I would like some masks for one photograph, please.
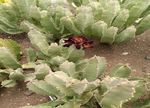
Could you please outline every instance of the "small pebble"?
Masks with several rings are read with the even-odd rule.
[[[27,91],[23,93],[27,96],[30,96],[34,93],[31,91]]]
[[[129,52],[123,52],[122,55],[124,55],[124,56],[129,54]]]
[[[40,99],[40,102],[44,101],[42,100],[44,99]]]
[[[145,55],[145,60],[150,60],[150,55],[146,56]]]
[[[28,107],[30,104],[31,103],[27,103]]]

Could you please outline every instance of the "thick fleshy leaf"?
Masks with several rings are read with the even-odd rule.
[[[59,91],[55,88],[57,87],[53,87],[53,86],[49,84],[44,81],[40,81],[34,80],[32,81],[27,84],[27,88],[32,91],[36,93],[41,95],[48,96],[53,95],[54,96],[59,95]]]
[[[137,26],[137,28],[136,26],[137,30],[136,34],[138,35],[144,33],[144,31],[148,30],[149,28],[150,30],[150,14],[144,18]]]
[[[137,84],[136,84],[134,97],[130,100],[133,101],[135,101],[139,99],[143,96],[148,92],[148,88],[146,84],[147,82],[140,80],[139,80]]]
[[[63,17],[61,20],[62,24],[66,27],[65,28],[75,35],[81,34],[81,33],[77,28],[75,25],[73,18],[72,18],[68,16],[69,17]]]
[[[35,63],[31,62],[27,63],[22,65],[22,69],[28,70],[29,69],[34,69],[36,65]]]
[[[81,33],[86,35],[88,36],[92,35],[91,34],[90,30],[91,31],[89,28],[94,22],[94,16],[92,10],[92,8],[86,6],[82,6],[78,8],[76,17],[75,22],[75,24],[77,27],[81,32]]]
[[[115,77],[128,78],[132,70],[131,69],[128,65],[125,65],[119,64],[115,66],[112,70],[110,74],[111,77]]]
[[[103,35],[104,36],[102,36],[100,41],[103,43],[105,43],[112,44],[115,40],[117,34],[118,28],[116,27],[111,26],[111,27],[105,30],[104,29]]]
[[[6,88],[13,87],[17,84],[15,80],[5,80],[1,82],[2,87],[8,87]]]
[[[55,87],[55,89],[56,87],[58,91],[59,89],[60,93],[66,94],[67,92],[67,96],[70,92],[69,88],[68,90],[66,86],[68,82],[72,83],[70,81],[73,79],[71,77],[67,77],[69,76],[65,73],[60,71],[57,72],[53,73],[50,73],[50,74],[46,76],[45,81],[49,84]]]
[[[45,35],[39,31],[38,31],[35,29],[31,30],[30,29],[30,33],[29,31],[28,36],[32,44],[39,50],[43,53],[47,55],[48,54],[48,50],[49,44],[48,43]]]
[[[33,30],[34,29],[38,31],[43,31],[41,28],[35,25],[31,22],[30,22],[27,20],[23,20],[20,24],[20,28],[25,32],[27,33],[31,31],[29,30]]]
[[[0,62],[1,66],[0,67],[8,68],[12,68],[15,69],[22,67],[21,66],[18,62],[13,54],[11,54],[10,50],[6,48],[2,47],[0,49]]]
[[[28,73],[30,74],[25,74],[25,77],[24,82],[27,82],[32,81],[36,79],[36,77],[34,73]]]
[[[113,88],[109,91],[104,94],[102,100],[100,101],[100,105],[104,108],[117,108],[122,107],[122,104],[128,101],[132,98],[135,91],[134,87],[135,86],[130,84],[126,83],[128,84],[123,84],[119,86]],[[123,92],[120,92],[121,91]]]
[[[75,46],[71,46],[68,48],[64,48],[62,51],[62,56],[70,61],[75,62],[79,60],[82,60],[80,59],[84,57],[84,55],[85,52],[84,51],[80,49],[81,50],[76,49]]]
[[[9,76],[10,79],[15,80],[24,80],[25,76],[24,77],[23,70],[20,68],[19,68],[16,70],[11,72]]]
[[[103,35],[105,30],[106,32],[107,28],[107,24],[103,21],[99,21],[95,23],[92,25],[92,34],[94,38],[95,36],[96,40],[97,38],[100,39]]]
[[[12,71],[12,69],[0,69],[0,83],[5,80],[7,80],[9,75]]]
[[[100,18],[108,24],[109,27],[112,23],[112,22],[116,16],[117,14],[120,10],[120,5],[118,0],[99,0],[99,2],[101,5],[103,9],[102,18]]]
[[[21,15],[17,13],[19,13],[15,6],[11,4],[11,2],[7,3],[5,3],[0,5],[0,32],[2,32],[10,34],[16,34],[24,32],[20,29],[18,22],[19,24],[19,20],[21,20],[20,16]]]
[[[120,10],[120,11],[115,19],[112,24],[112,26],[117,27],[121,29],[124,25],[128,19],[129,17],[129,10],[127,9],[124,9]]]
[[[135,91],[135,87],[138,82],[134,81],[129,81],[125,79],[121,79],[117,78],[118,79],[113,78],[112,80],[108,80],[108,82],[105,82],[106,85],[108,89],[103,95],[100,100],[98,97],[97,100],[102,107],[105,108],[117,108],[122,107],[122,104],[129,101],[134,95]]]
[[[93,1],[95,0],[92,0],[92,2],[91,0],[89,4],[86,4],[92,8],[94,17],[96,21],[102,20],[101,19],[103,10],[103,6],[101,6],[102,4],[98,2],[96,1],[98,0]]]
[[[49,6],[51,4],[51,0],[38,0],[38,5],[42,10],[46,10]]]
[[[140,1],[141,0],[137,1],[137,3],[132,6],[129,11],[131,11],[129,13],[129,17],[127,22],[126,25],[129,26],[135,22],[141,15],[150,5],[150,4],[149,0],[144,0]]]
[[[65,62],[60,65],[59,67],[60,71],[62,71],[66,73],[71,77],[75,78],[77,76],[76,73],[77,75],[76,69],[76,65],[72,62],[65,61]]]
[[[31,7],[36,6],[36,0],[18,0],[20,1],[16,0],[11,0],[14,5],[18,8],[19,12],[19,13],[21,16],[21,17],[25,18],[29,18],[29,14],[30,10]]]
[[[116,77],[111,77],[107,76],[107,77],[103,79],[102,84],[109,90],[113,89],[112,88],[125,83],[130,83],[128,80],[128,79]]]
[[[21,51],[20,45],[16,42],[10,39],[0,39],[0,47],[5,47],[9,49],[14,56],[18,59],[20,59],[20,55]]]
[[[60,56],[55,56],[57,57],[53,57],[50,61],[51,65],[58,66],[65,62],[66,60],[66,59]]]
[[[150,98],[148,96],[148,98],[141,101],[140,100],[133,103],[132,103],[131,107],[134,108],[149,108],[150,106]],[[125,104],[123,108],[126,108],[127,106]]]
[[[49,32],[54,34],[55,35],[59,33],[59,29],[55,23],[53,18],[51,17],[53,16],[49,16],[47,11],[43,11],[41,14],[41,18],[42,17],[40,21],[42,27],[47,31],[49,31]]]
[[[87,61],[83,68],[82,73],[83,71],[83,78],[85,78],[89,81],[93,81],[100,77],[102,75],[103,75],[106,64],[106,62],[105,58],[96,56],[93,57],[88,60]]]
[[[37,57],[35,50],[31,48],[28,48],[27,51],[27,61],[30,62],[35,62]]]
[[[39,21],[41,19],[41,15],[39,7],[33,5],[33,6],[30,7],[29,13],[29,17],[33,18],[35,20]]]
[[[84,93],[87,93],[96,89],[100,84],[100,80],[98,80],[98,79],[92,82],[89,82],[85,79],[81,81],[76,81],[75,83],[70,86],[73,91],[75,91],[75,93],[77,93],[79,95],[84,95]],[[90,98],[91,98],[91,97],[90,96]],[[88,98],[88,100],[89,100],[89,99]]]
[[[119,43],[128,41],[134,38],[135,38],[135,34],[136,30],[135,26],[131,26],[127,28],[116,36],[115,43]]]
[[[35,68],[35,74],[37,79],[39,80],[43,80],[45,77],[45,76],[49,74],[49,72],[52,72],[50,68],[47,64],[38,64],[40,65],[36,65]]]
[[[62,46],[57,44],[58,43],[51,43],[51,44],[48,49],[48,55],[52,57],[60,56],[61,54]]]

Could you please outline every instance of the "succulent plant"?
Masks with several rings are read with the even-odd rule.
[[[12,87],[16,85],[16,81],[19,80],[24,80],[23,70],[21,69],[21,65],[18,61],[20,58],[20,51],[21,53],[20,47],[15,41],[8,39],[0,39],[0,82],[2,87]]]
[[[140,80],[130,80],[129,73],[128,75],[127,70],[131,72],[130,67],[124,66],[126,65],[122,65],[115,67],[116,71],[112,71],[112,72],[113,76],[108,76],[110,75],[104,77],[104,69],[103,71],[104,65],[104,61],[102,61],[102,60],[98,62],[98,57],[94,57],[81,64],[75,64],[72,62],[65,61],[65,62],[61,64],[59,70],[54,72],[50,69],[48,74],[47,74],[43,80],[34,79],[27,84],[27,87],[31,90],[39,94],[46,96],[51,96],[54,100],[50,103],[62,101],[61,102],[61,103],[55,105],[57,106],[52,107],[52,105],[48,103],[41,106],[56,108],[74,107],[75,108],[88,108],[87,106],[88,102],[92,99],[98,103],[102,108],[123,108],[124,103],[134,100],[134,96],[138,96],[139,99],[147,90],[145,86],[139,86],[140,82]],[[138,91],[143,89],[144,89],[146,90],[142,95],[135,95],[142,92]],[[38,106],[27,106],[23,108],[38,108]],[[96,108],[98,104],[94,104],[96,106],[92,108]],[[118,78],[118,74],[122,76]],[[83,70],[80,70],[81,66]],[[90,70],[86,70],[89,69],[90,67]],[[92,64],[89,63],[91,62]],[[145,84],[147,83],[142,83]]]
[[[47,103],[35,106],[27,106],[23,108],[36,108],[40,107],[53,108],[63,108],[67,107],[82,108],[95,108],[98,106],[102,108],[123,108],[125,103],[136,101],[148,91],[146,83],[147,83],[147,79],[139,79],[137,78],[133,79],[130,75],[132,71],[128,65],[119,64],[113,68],[111,72],[106,76],[105,70],[106,66],[106,62],[105,58],[96,56],[88,59],[84,59],[83,52],[85,51],[76,49],[74,46],[67,47],[63,47],[63,43],[62,45],[60,41],[60,45],[53,43],[48,47],[48,53],[42,53],[42,50],[38,49],[44,56],[37,55],[41,60],[35,62],[36,66],[34,67],[35,71],[32,75],[32,79],[25,81],[28,81],[27,87],[34,92],[46,96],[50,96],[53,100],[49,103]],[[94,105],[89,103],[92,101]]]
[[[24,32],[28,32],[33,28],[46,35],[46,37],[52,40],[60,39],[67,36],[74,35],[80,35],[99,40],[100,42],[109,44],[125,42],[135,38],[135,36],[141,34],[150,28],[150,22],[149,24],[150,16],[150,4],[149,0],[131,0],[133,1],[127,0],[62,0],[64,1],[59,0],[55,0],[55,2],[52,0],[19,0],[21,1],[15,0],[11,0],[11,2],[5,3],[0,4],[0,31],[7,33],[14,34]]]
[[[0,68],[9,68],[16,69],[21,67],[21,66],[18,62],[19,57],[20,59],[20,54],[21,52],[20,47],[15,41],[8,39],[0,39]]]
[[[69,37],[69,39],[64,41],[62,38],[65,38],[72,35],[83,36],[88,36],[86,37],[96,39],[103,43],[111,44],[124,42],[134,38],[136,34],[140,34],[150,28],[149,19],[150,21],[150,4],[149,0],[76,0],[12,0],[10,2],[0,1],[0,32],[3,32],[11,34],[16,34],[24,32],[27,32],[31,43],[34,48],[29,48],[27,51],[27,59],[29,63],[21,65],[18,61],[20,54],[20,47],[13,41],[0,39],[0,81],[2,87],[13,87],[16,83],[17,80],[24,80],[28,82],[27,87],[35,93],[51,97],[51,101],[45,104],[34,106],[27,106],[23,108],[94,108],[98,107],[105,108],[126,108],[126,103],[128,102],[135,103],[131,106],[138,108],[138,105],[142,108],[149,108],[149,99],[144,104],[136,104],[137,100],[142,97],[145,93],[149,91],[147,87],[148,78],[134,78],[130,75],[132,71],[128,65],[119,64],[112,69],[109,73],[105,74],[106,62],[104,57],[95,56],[88,59],[84,58],[84,50],[81,49],[81,45],[84,48],[91,46],[92,42],[83,37]],[[34,68],[32,69],[36,72],[24,75],[23,69]],[[58,39],[62,39],[59,43],[50,43]]]

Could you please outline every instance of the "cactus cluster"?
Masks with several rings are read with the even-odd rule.
[[[115,43],[119,43],[127,41],[131,39],[135,38],[135,36],[140,34],[150,28],[150,22],[149,24],[150,16],[150,0],[131,0],[133,1],[127,0],[54,0],[56,1],[50,0],[11,0],[11,2],[1,3],[0,6],[0,31],[12,34],[15,34],[23,32],[29,32],[30,29],[35,28],[40,32],[46,34],[51,39],[60,39],[71,34],[76,35],[83,35],[94,39],[98,39],[101,42],[110,44]]]
[[[127,65],[119,64],[112,69],[109,73],[105,74],[106,62],[104,57],[95,56],[88,59],[84,58],[84,43],[83,41],[76,44],[77,40],[73,40],[72,43],[68,43],[73,37],[67,40],[61,39],[71,35],[86,36],[89,38],[96,39],[103,43],[113,44],[114,43],[119,43],[127,41],[142,33],[146,30],[150,28],[150,0],[77,0],[0,0],[0,32],[3,32],[11,34],[16,34],[26,32],[33,47],[27,49],[27,59],[28,63],[24,64],[19,63],[21,49],[17,43],[8,39],[0,39],[0,82],[2,87],[12,87],[16,85],[16,81],[21,80],[27,82],[28,89],[38,94],[51,97],[51,101],[47,103],[35,106],[26,106],[22,108],[94,108],[98,107],[103,108],[126,108],[127,102],[134,103],[131,108],[150,108],[149,98],[145,103],[136,103],[144,94],[150,91],[147,86],[148,78],[139,78],[131,76],[132,69]],[[28,69],[32,69],[33,73],[25,73]],[[89,44],[93,43],[84,38],[87,43]],[[56,40],[61,40],[57,43],[51,43]],[[77,47],[79,43],[80,48]],[[63,47],[67,44],[67,47]]]
[[[39,43],[35,41],[31,33],[30,38],[32,43],[35,47],[37,52],[35,53],[30,48],[28,55],[29,60],[33,59],[32,63],[34,63],[34,67],[35,72],[32,74],[32,78],[26,78],[27,83],[27,87],[32,91],[39,94],[46,96],[50,96],[52,100],[47,103],[35,106],[26,106],[23,108],[38,108],[42,107],[49,108],[64,108],[68,107],[79,108],[95,108],[98,106],[104,108],[124,108],[126,103],[136,101],[148,91],[147,86],[147,79],[138,78],[134,78],[130,75],[132,71],[128,65],[119,64],[113,68],[111,72],[106,76],[105,69],[107,64],[105,58],[96,56],[88,59],[84,59],[84,51],[80,49],[80,50],[76,49],[75,46],[63,47],[64,43],[62,41],[58,44],[53,42],[50,46],[44,48],[48,50],[40,50],[40,46],[48,46],[45,40],[41,41],[39,47]],[[38,60],[32,58],[37,56],[38,59]],[[36,56],[31,56],[35,54]]]
[[[142,96],[148,91],[146,84],[147,80],[138,78],[131,79],[130,75],[132,71],[130,67],[127,65],[120,64],[114,67],[111,72],[107,75],[105,74],[106,62],[105,58],[96,56],[88,59],[83,59],[80,55],[78,60],[68,56],[71,52],[66,50],[68,57],[64,56],[64,51],[60,50],[63,47],[56,44],[51,44],[49,50],[51,53],[49,60],[47,57],[40,62],[37,61],[35,68],[35,72],[33,74],[34,78],[28,81],[27,87],[34,92],[46,96],[50,96],[52,100],[50,103],[43,104],[35,106],[27,106],[23,108],[37,108],[41,107],[50,108],[71,108],[69,107],[76,108],[95,108],[98,106],[104,108],[124,108],[125,103],[130,101],[130,102],[138,100]],[[69,47],[68,50],[72,48],[72,51],[77,49],[74,47]],[[97,103],[91,105],[90,101]],[[60,53],[56,53],[56,51],[59,52]],[[55,51],[54,49],[55,46]]]
[[[20,51],[21,53],[20,47],[16,42],[9,39],[0,39],[0,82],[2,87],[12,87],[16,85],[16,81],[19,80],[24,80],[24,76],[23,71],[21,68],[21,64],[17,61],[20,59]]]
[[[94,108],[98,107],[105,108],[124,108],[127,102],[132,102],[136,101],[148,91],[147,86],[148,79],[144,78],[134,78],[130,75],[132,71],[128,65],[119,64],[113,68],[111,72],[108,74],[105,73],[106,63],[107,65],[105,58],[97,56],[92,57],[88,59],[84,59],[84,50],[78,49],[74,46],[67,47],[63,47],[64,43],[60,40],[59,44],[53,43],[49,45],[45,38],[41,41],[37,40],[42,38],[44,34],[42,34],[39,32],[34,32],[40,38],[36,39],[33,33],[29,36],[31,41],[33,45],[36,49],[31,48],[27,49],[27,57],[28,63],[23,65],[19,64],[17,58],[16,53],[13,53],[13,43],[11,49],[8,43],[13,41],[7,40],[2,40],[3,42],[7,42],[7,45],[3,43],[3,48],[0,48],[4,50],[0,52],[2,56],[0,60],[1,66],[0,73],[1,87],[12,87],[16,85],[18,80],[27,82],[27,88],[38,94],[51,97],[51,101],[47,103],[35,106],[26,106],[23,108],[63,108],[68,107],[68,108],[72,107],[77,108]],[[32,69],[34,73],[26,73],[27,69]],[[146,104],[141,106],[148,106],[147,102]],[[46,46],[44,50],[42,46]]]

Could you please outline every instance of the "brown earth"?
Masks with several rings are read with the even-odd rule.
[[[97,55],[102,56],[106,58],[108,63],[108,70],[106,71],[109,71],[111,67],[119,63],[123,63],[128,64],[136,71],[133,71],[134,76],[135,75],[142,76],[148,74],[150,74],[150,31],[146,31],[142,36],[138,37],[134,40],[130,42],[124,44],[118,45],[112,45],[112,46],[101,44],[96,43],[94,48],[86,50],[86,57],[91,57],[95,55]],[[47,97],[43,97],[35,94],[30,95],[26,95],[28,94],[28,90],[26,89],[25,84],[21,83],[21,84],[14,88],[6,89],[4,88],[0,89],[0,108],[18,108],[22,106],[31,104],[32,105],[40,103],[47,101],[48,98]],[[24,34],[17,36],[7,36],[7,38],[10,38],[15,40],[21,44],[22,50],[24,54],[25,52],[25,48],[29,47],[30,45],[29,40],[25,37],[28,37]],[[26,62],[25,55],[23,57],[22,63]],[[2,35],[4,36],[0,36],[0,38],[6,38],[6,36]]]

